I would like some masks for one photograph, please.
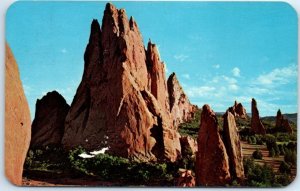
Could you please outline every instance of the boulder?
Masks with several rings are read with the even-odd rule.
[[[266,134],[266,131],[261,121],[259,116],[259,112],[257,108],[257,104],[255,99],[253,98],[252,97],[251,110],[252,114],[251,123],[251,131],[256,134],[264,134],[262,135]]]
[[[13,184],[20,185],[22,184],[22,179],[23,167],[30,141],[31,127],[31,121],[29,108],[28,103],[25,96],[24,91],[20,77],[17,63],[11,50],[7,44],[5,46],[6,50],[5,65],[5,172],[6,176]]]
[[[55,91],[47,93],[42,99],[38,99],[36,103],[35,117],[32,124],[32,131],[30,147],[41,147],[49,145],[61,145],[61,140],[63,136],[64,132],[64,122],[67,114],[69,110],[69,106],[66,102],[62,95]]]
[[[229,168],[229,161],[225,146],[219,134],[218,129],[218,121],[215,114],[208,105],[204,105],[202,108],[200,127],[197,140],[198,146],[198,151],[196,157],[196,166],[195,164],[196,172],[195,170],[196,178],[196,184],[199,186],[223,186],[230,182],[231,178]]]
[[[192,174],[192,171],[190,170],[183,169],[179,169],[179,174],[180,174],[179,178],[177,178],[176,182],[176,186],[181,187],[195,187],[195,178]]]
[[[234,115],[231,112],[227,111],[223,116],[223,136],[224,142],[229,159],[230,172],[232,179],[236,179],[240,181],[244,180],[244,171],[243,162],[242,149],[239,135],[238,133]]]
[[[196,106],[192,105],[189,100],[187,96],[184,92],[177,78],[175,73],[172,73],[169,77],[167,81],[168,90],[169,98],[170,111],[172,116],[174,126],[177,127],[180,123],[187,122],[194,118],[194,115],[196,111]]]

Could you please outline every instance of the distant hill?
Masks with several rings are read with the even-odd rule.
[[[294,113],[290,114],[283,114],[287,119],[295,124],[297,124],[297,113]],[[276,116],[264,116],[266,117],[262,117],[261,119],[270,120],[276,120]]]

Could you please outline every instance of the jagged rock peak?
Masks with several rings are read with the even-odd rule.
[[[195,164],[196,172],[195,170],[196,178],[196,182],[198,186],[223,186],[229,182],[231,177],[230,175],[229,166],[228,156],[226,151],[225,146],[218,131],[218,123],[217,118],[215,114],[207,104],[202,107],[201,119],[197,142],[198,146],[198,151],[196,155],[196,166]]]
[[[254,133],[259,134],[266,134],[266,131],[261,121],[259,116],[259,112],[257,107],[257,103],[255,99],[253,98],[252,97],[251,108],[252,117],[251,120],[251,129]]]
[[[185,122],[187,122],[193,119],[195,113],[197,109],[196,106],[192,105],[189,100],[187,96],[184,92],[178,80],[177,79],[176,74],[173,72],[169,77],[167,81],[168,92],[169,96],[169,100],[170,110],[173,121],[173,124],[176,128],[180,123]]]
[[[128,21],[125,11],[116,9],[112,4],[107,4],[105,9],[101,27],[101,36],[99,41],[88,44],[85,54],[85,61],[84,74],[81,82],[78,88],[70,109],[65,121],[65,132],[62,141],[64,148],[68,149],[76,147],[80,145],[88,150],[98,149],[109,147],[108,153],[114,155],[135,159],[148,161],[155,160],[165,160],[174,161],[180,156],[181,150],[179,138],[179,133],[173,127],[169,110],[169,101],[166,84],[164,65],[157,59],[157,55],[152,56],[153,60],[148,59],[142,37],[133,18]],[[151,63],[151,68],[147,69],[147,63]]]
[[[150,39],[149,39],[147,47],[147,51],[148,59],[152,60],[157,59],[159,62],[160,60],[160,55],[158,50],[156,44],[152,43]]]
[[[239,103],[235,100],[234,104],[233,106],[228,108],[229,111],[236,117],[240,118],[247,119],[247,115],[246,110],[241,103]]]
[[[65,119],[70,107],[67,103],[63,96],[56,91],[49,92],[40,99],[37,100],[36,105],[35,117],[32,124],[32,131],[30,147],[38,147],[50,145],[61,145],[61,140],[63,136],[64,132],[64,123]]]

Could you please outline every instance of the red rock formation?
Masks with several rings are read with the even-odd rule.
[[[181,170],[181,169],[179,170],[180,176],[177,180],[176,182],[176,186],[181,187],[195,187],[195,178],[192,174],[192,171],[190,170],[183,169]]]
[[[280,108],[277,113],[276,120],[276,126],[274,126],[278,129],[291,133],[293,133],[293,130],[289,123],[288,119],[285,119],[280,110]]]
[[[237,103],[237,101],[235,101],[234,105],[228,109],[234,116],[235,117],[244,118],[242,119],[247,119],[247,115],[246,110],[241,103]]]
[[[233,179],[237,179],[241,181],[244,179],[244,170],[243,163],[242,150],[240,140],[235,121],[235,118],[231,112],[227,111],[223,116],[224,121],[223,126],[223,134],[224,142],[229,159],[230,171],[231,176]]]
[[[228,156],[223,142],[218,132],[218,122],[215,114],[208,105],[204,105],[202,109],[201,118],[200,128],[198,134],[198,151],[196,157],[196,184],[199,186],[223,186],[228,183],[229,183],[230,179],[229,165]]]
[[[48,93],[40,100],[38,99],[36,103],[35,117],[32,124],[32,131],[30,147],[37,147],[49,145],[60,145],[64,132],[64,122],[67,114],[69,110],[69,106],[64,99],[58,92],[54,91]]]
[[[161,107],[161,108],[166,110],[167,112],[169,109],[169,98],[167,88],[165,69],[164,63],[160,61],[159,53],[157,48],[155,44],[152,44],[150,40],[149,40],[146,53],[148,74],[148,87],[151,91],[151,92],[157,100]]]
[[[173,121],[173,125],[176,127],[181,123],[186,122],[190,120],[194,117],[194,113],[196,112],[196,107],[190,103],[190,102],[188,98],[184,92],[174,72],[169,77],[167,83],[169,95],[170,110],[172,117]]]
[[[198,147],[197,145],[197,141],[192,138],[188,136],[183,136],[179,138],[181,139],[180,140],[182,155],[189,154],[184,152],[188,152],[191,151],[193,155],[195,155],[197,151]]]
[[[257,108],[257,104],[255,99],[253,98],[252,97],[251,110],[252,114],[251,123],[251,128],[252,132],[254,132],[256,134],[266,134],[266,131],[261,121],[259,116],[259,112]]]
[[[166,81],[164,77],[164,67],[160,60],[157,50],[153,44],[149,43],[147,53],[143,44],[142,37],[136,23],[132,17],[128,20],[124,9],[117,10],[112,4],[108,3],[106,6],[102,23],[102,30],[96,20],[92,22],[90,39],[84,56],[85,62],[84,72],[81,83],[78,88],[65,122],[65,132],[62,142],[65,148],[71,148],[80,145],[87,149],[97,149],[105,147],[109,147],[108,153],[116,155],[131,158],[135,158],[143,160],[157,160],[157,159],[174,161],[180,154],[180,147],[179,136],[172,124],[171,116],[168,110],[167,97]],[[161,96],[163,91],[166,97]]]
[[[6,50],[5,71],[5,172],[6,176],[13,184],[20,185],[22,184],[22,178],[23,166],[28,148],[30,140],[31,122],[30,113],[27,101],[24,92],[20,78],[18,67],[12,52],[7,44],[5,46]]]

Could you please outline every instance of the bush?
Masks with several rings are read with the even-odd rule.
[[[243,162],[244,166],[244,170],[246,178],[246,184],[247,186],[264,187],[269,187],[273,185],[274,184],[275,176],[275,175],[271,167],[267,165],[261,166],[257,164],[255,164],[253,159],[249,158],[245,158]]]
[[[287,163],[284,161],[282,161],[279,168],[279,171],[284,174],[284,173],[289,174],[291,173],[291,166]]]
[[[263,156],[261,151],[257,149],[256,148],[256,152],[255,150],[252,155],[254,159],[262,159]]]
[[[288,174],[284,174],[282,175],[277,175],[275,178],[275,184],[279,186],[286,186],[292,182],[292,180]]]
[[[287,149],[284,157],[285,162],[289,163],[293,165],[296,165],[297,160],[297,156],[295,151],[290,151],[292,150]]]
[[[269,157],[274,157],[275,156],[275,152],[273,148],[269,151]]]

